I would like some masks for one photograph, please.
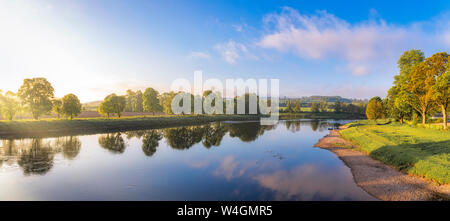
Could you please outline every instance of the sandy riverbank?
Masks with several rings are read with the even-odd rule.
[[[350,142],[343,139],[339,136],[338,130],[331,130],[330,134],[321,139],[315,146],[329,150],[337,155],[351,170],[356,184],[373,196],[379,199],[387,201],[410,201],[433,200],[450,200],[450,185],[443,185],[439,186],[431,182],[418,177],[405,174],[392,167],[375,160],[366,154],[357,150],[355,146]]]

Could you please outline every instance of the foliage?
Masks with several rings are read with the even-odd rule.
[[[450,57],[447,53],[443,52],[441,53],[434,54],[431,58],[427,59],[427,63],[428,67],[427,74],[431,76],[435,79],[435,83],[432,87],[432,98],[435,102],[440,108],[443,115],[443,125],[445,130],[447,127],[447,111],[449,107],[450,101]]]
[[[21,109],[20,102],[16,95],[13,92],[9,91],[7,92],[6,92],[4,96],[0,94],[0,102],[1,108],[0,106],[0,111],[4,118],[9,120],[13,120],[16,115],[20,110]]]
[[[163,93],[160,97],[160,105],[163,109],[163,112],[167,114],[173,114],[171,107],[172,100],[177,93],[171,91],[169,92]]]
[[[62,100],[60,99],[53,99],[52,102],[52,110],[56,115],[57,113],[57,118],[59,118],[64,115],[63,111]]]
[[[76,95],[72,94],[67,94],[69,95],[65,95],[62,99],[62,110],[63,114],[71,119],[74,117],[78,116],[81,112],[81,105],[80,101]]]
[[[143,112],[143,95],[141,91],[139,90],[135,92],[131,90],[127,90],[125,97],[126,99],[126,104],[125,111],[130,112]]]
[[[311,111],[314,113],[320,112],[320,108],[319,103],[315,102],[312,103]]]
[[[54,90],[50,83],[44,78],[33,78],[31,79],[25,79],[23,83],[18,92],[18,95],[22,101],[31,111],[32,115],[34,119],[38,119],[45,114],[49,114],[52,108],[52,100],[51,100],[54,96]]]
[[[105,98],[104,102],[101,103],[98,110],[101,115],[105,116],[105,114],[109,118],[111,114],[115,114],[120,118],[123,111],[124,111],[126,104],[126,100],[124,96],[118,96],[114,94],[111,94]]]
[[[384,110],[381,98],[379,97],[373,97],[369,102],[366,109],[366,115],[369,120],[374,120],[375,122],[379,119],[381,119],[385,117]]]
[[[338,100],[336,101],[335,101],[334,105],[334,109],[335,113],[341,113],[342,111],[342,103]]]
[[[147,88],[144,93],[143,96],[143,107],[144,111],[153,113],[162,111],[162,106],[160,105],[160,101],[158,97],[159,96],[159,92],[152,88]]]
[[[296,105],[293,110],[295,113],[301,113],[302,112],[301,109],[301,105],[299,101],[298,102],[297,100]]]

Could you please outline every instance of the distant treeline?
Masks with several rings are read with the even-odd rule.
[[[366,99],[356,99],[344,98],[340,96],[304,96],[306,97],[296,98],[284,98],[280,99],[280,106],[284,107],[286,105],[287,101],[295,102],[297,101],[301,103],[303,107],[311,107],[312,103],[319,103],[321,102],[334,103],[337,101],[344,103],[350,104],[353,103],[353,104],[358,103],[366,103],[369,101]]]
[[[166,114],[173,114],[171,106],[173,100],[176,95],[182,93],[191,98],[190,110],[194,114],[194,104],[199,102],[203,104],[206,99],[214,107],[220,107],[213,110],[216,111],[208,114],[214,114],[222,112],[226,113],[226,108],[234,106],[234,113],[237,113],[238,100],[244,100],[245,106],[244,113],[238,114],[260,114],[262,106],[258,105],[255,113],[251,112],[250,105],[250,101],[254,98],[257,104],[264,103],[264,107],[270,106],[270,100],[262,100],[255,94],[251,94],[247,93],[233,99],[222,99],[221,93],[216,91],[207,90],[201,95],[195,95],[183,92],[166,92],[161,94],[156,90],[152,88],[147,88],[144,92],[128,90],[125,95],[109,94],[96,108],[100,114],[107,117],[115,116],[121,118],[123,111],[132,112],[143,112],[156,113],[163,112]],[[62,117],[72,119],[80,114],[83,109],[79,99],[76,95],[72,94],[65,95],[63,98],[54,98],[54,89],[51,84],[44,78],[34,78],[25,80],[17,93],[9,91],[4,94],[0,90],[0,112],[5,119],[12,120],[19,114],[30,114],[36,120],[46,115],[56,114],[58,118]],[[183,100],[180,100],[180,106],[183,106]],[[204,114],[203,110],[202,112],[196,114]]]
[[[257,104],[265,104],[263,105],[257,105],[256,114],[263,113],[268,113],[268,109],[264,111],[260,108],[270,108],[270,99],[261,99],[255,94],[246,93],[246,94],[229,99],[223,99],[220,92],[208,90],[201,95],[195,95],[183,92],[171,92],[160,93],[156,90],[152,88],[148,88],[143,91],[139,90],[135,91],[127,90],[125,95],[110,94],[102,101],[93,106],[83,106],[77,96],[73,94],[68,94],[61,98],[55,98],[54,93],[54,89],[51,84],[44,78],[34,78],[30,79],[25,79],[17,93],[9,91],[4,94],[0,90],[0,112],[5,120],[13,120],[18,115],[30,115],[35,119],[39,119],[43,116],[54,114],[59,118],[67,118],[72,119],[80,114],[82,110],[86,110],[89,108],[95,108],[102,116],[109,117],[115,116],[120,118],[123,112],[141,112],[173,114],[171,106],[172,101],[177,94],[182,93],[191,97],[191,113],[194,113],[194,104],[199,102],[202,103],[207,100],[215,108],[213,113],[208,114],[227,113],[227,108],[234,106],[233,113],[244,114],[255,114],[250,109],[250,102],[251,98],[255,99]],[[344,99],[340,97],[326,97],[314,96],[309,98],[281,100],[286,103],[281,105],[280,112],[285,113],[298,113],[302,112],[301,107],[311,107],[310,112],[328,112],[343,113],[356,113],[360,114],[365,112],[365,102],[357,100]],[[244,113],[238,113],[238,100],[244,100],[245,106]],[[319,99],[321,100],[310,103],[303,103],[302,100],[309,101]],[[196,114],[206,114],[203,110],[202,112]],[[334,104],[329,102],[334,100]]]
[[[316,113],[323,112],[347,113],[360,114],[364,114],[366,110],[366,102],[345,103],[338,100],[337,99],[334,103],[330,103],[324,100],[319,102],[313,102],[309,104],[302,103],[301,100],[296,100],[292,99],[290,100],[286,100],[284,108],[280,109],[280,113],[303,113],[302,107],[310,107],[310,112]]]

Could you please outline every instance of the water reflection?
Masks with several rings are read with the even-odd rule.
[[[262,125],[258,122],[247,122],[249,123],[235,124],[229,124],[227,128],[229,132],[230,137],[238,137],[241,141],[246,142],[250,142],[254,141],[260,136],[264,134],[264,131],[272,130],[277,126],[273,125],[270,126]]]
[[[47,139],[35,138],[36,139],[13,140],[2,140],[2,147],[0,150],[0,158],[9,166],[16,164],[21,167],[25,175],[37,174],[41,175],[45,174],[53,167],[53,163],[54,155],[62,150],[62,146],[57,143]]]
[[[74,136],[70,136],[68,137],[60,137],[55,139],[55,142],[56,146],[60,146],[62,149],[63,155],[65,159],[73,160],[79,153],[81,149],[81,142],[79,138]]]
[[[106,149],[110,151],[112,153],[123,153],[125,150],[126,145],[122,136],[121,133],[111,133],[109,134],[103,135],[98,138],[98,142],[101,147]]]
[[[202,125],[150,130],[133,131],[85,136],[73,136],[43,139],[39,138],[16,140],[2,140],[0,148],[0,187],[0,200],[7,198],[14,199],[85,200],[233,200],[340,200],[371,199],[354,182],[349,169],[333,154],[325,150],[311,147],[327,133],[327,127],[335,124],[319,120],[311,121],[294,120],[280,122],[278,126],[262,126],[257,122],[243,122],[237,123],[219,122]],[[23,175],[45,175],[45,178],[30,179]],[[80,194],[67,194],[68,188]],[[5,191],[13,188],[17,191]]]
[[[314,119],[314,120],[305,121],[299,120],[292,120],[284,121],[286,129],[294,133],[300,131],[302,125],[308,125],[310,126],[312,131],[317,131],[321,132],[327,130],[329,126],[336,127],[340,125],[339,123],[338,123],[321,120]]]
[[[225,127],[220,123],[215,123],[208,125],[204,126],[203,130],[204,130],[202,143],[204,147],[209,148],[213,146],[219,146],[224,136],[226,135],[227,131]]]
[[[147,131],[143,133],[142,143],[142,149],[145,155],[151,157],[156,152],[156,148],[159,146],[159,142],[162,138],[162,132],[158,130],[150,130],[152,131]]]

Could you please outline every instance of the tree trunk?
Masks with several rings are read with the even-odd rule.
[[[422,112],[422,127],[425,127],[426,121],[426,113],[424,112]]]
[[[447,129],[447,116],[446,109],[444,105],[441,105],[443,117],[443,125],[444,129]]]

